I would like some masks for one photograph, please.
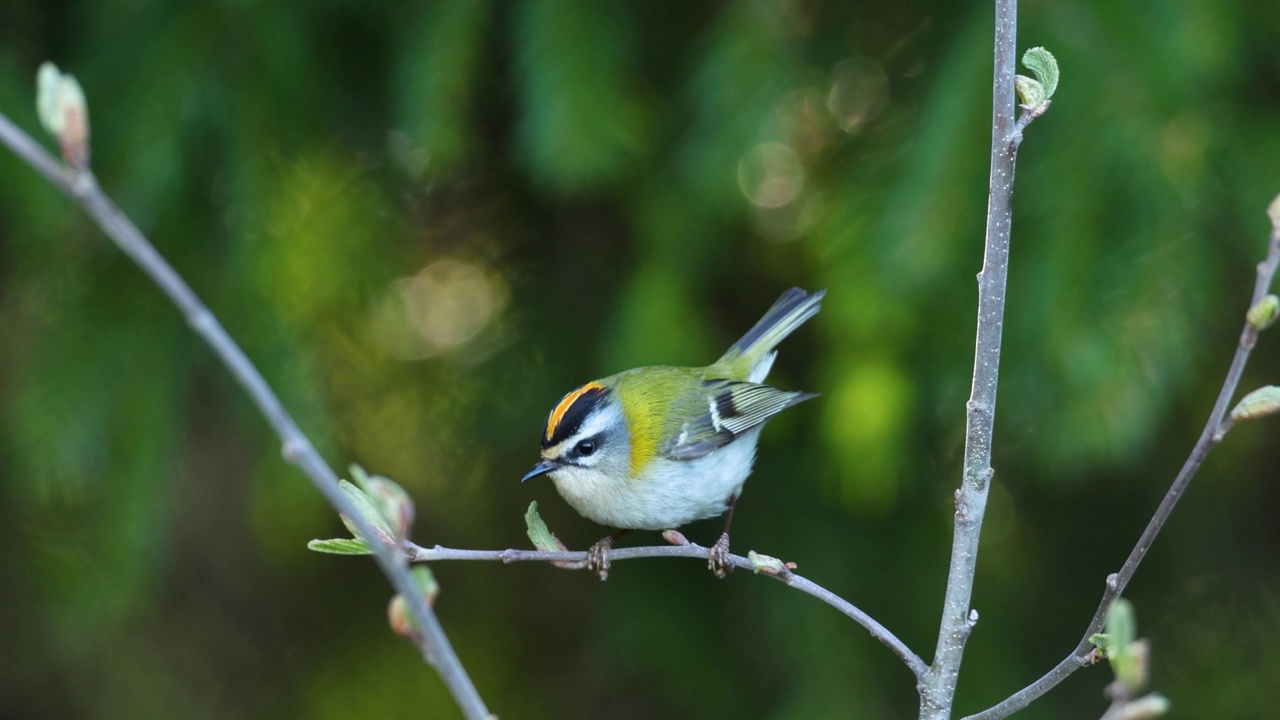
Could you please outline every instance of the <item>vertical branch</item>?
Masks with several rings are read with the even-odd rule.
[[[211,348],[250,397],[281,440],[285,460],[300,468],[337,511],[347,517],[357,528],[361,537],[374,538],[379,536],[340,490],[338,476],[319,454],[253,364],[181,276],[169,264],[128,217],[102,192],[93,173],[83,166],[75,167],[60,163],[2,114],[0,114],[0,142],[80,205],[93,221],[133,260],[183,314],[189,325]],[[467,720],[482,720],[490,714],[452,647],[440,623],[411,578],[403,552],[376,541],[368,543],[380,567],[398,593],[404,596],[418,631],[419,646],[426,661],[435,667]]]
[[[995,0],[995,21],[993,111],[988,211],[983,268],[977,277],[979,291],[975,359],[970,400],[967,404],[966,435],[962,482],[955,494],[956,507],[952,553],[934,662],[920,684],[921,720],[945,720],[950,714],[965,644],[978,615],[970,607],[981,529],[993,470],[990,465],[1011,227],[1011,208],[1016,153],[1021,129],[1015,126],[1016,0]]]

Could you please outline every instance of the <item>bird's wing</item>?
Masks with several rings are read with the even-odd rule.
[[[690,460],[702,457],[730,443],[734,438],[756,427],[786,408],[816,396],[816,394],[781,390],[763,384],[717,379],[704,380],[700,391],[687,400],[694,417],[675,428],[666,447],[661,448],[661,455],[673,460]],[[697,413],[699,404],[703,412]]]

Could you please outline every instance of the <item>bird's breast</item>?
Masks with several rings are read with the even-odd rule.
[[[696,460],[682,461],[659,457],[652,460],[633,477],[617,476],[591,468],[565,467],[551,474],[551,479],[564,499],[583,516],[604,526],[629,529],[664,530],[722,514],[726,510],[728,498],[739,494],[752,468],[759,432],[758,428],[747,432],[726,446]]]

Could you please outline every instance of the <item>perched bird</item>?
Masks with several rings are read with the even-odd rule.
[[[630,530],[666,530],[728,512],[723,534],[712,547],[708,566],[721,579],[729,572],[729,531],[735,503],[751,470],[762,425],[780,411],[817,395],[783,390],[762,384],[776,357],[776,346],[819,310],[824,291],[811,294],[794,287],[783,294],[759,322],[712,365],[705,367],[647,367],[629,370],[582,385],[565,395],[550,412],[541,438],[541,460],[521,481],[548,474],[562,497],[585,518],[620,531],[598,541],[590,550],[588,564],[604,580],[609,566],[608,552],[614,541]]]

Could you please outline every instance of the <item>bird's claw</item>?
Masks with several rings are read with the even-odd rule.
[[[614,541],[613,535],[602,539],[591,546],[587,553],[586,567],[589,571],[598,576],[601,581],[606,581],[610,565],[608,554]]]
[[[718,579],[724,579],[733,569],[729,551],[729,533],[723,533],[710,549],[708,556],[708,567]]]

